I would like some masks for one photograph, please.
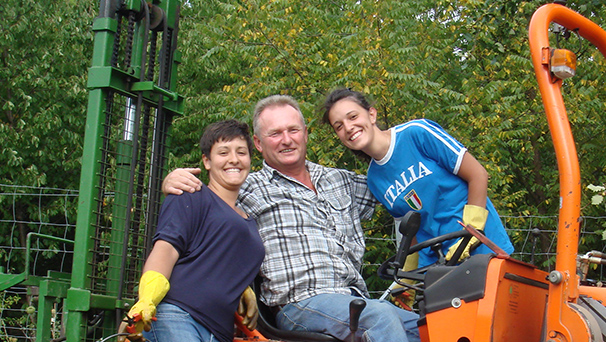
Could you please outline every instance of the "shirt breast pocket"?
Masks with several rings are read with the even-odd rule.
[[[337,191],[330,196],[326,196],[324,199],[328,204],[327,209],[329,222],[332,222],[337,231],[352,237],[355,232],[355,225],[354,221],[356,218],[352,206],[352,200],[349,195],[342,191]]]
[[[338,191],[333,194],[333,195],[325,197],[326,200],[334,210],[339,211],[348,210],[351,206],[352,201],[349,195],[342,191]]]

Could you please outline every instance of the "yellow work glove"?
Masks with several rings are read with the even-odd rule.
[[[470,225],[476,229],[476,230],[483,231],[488,216],[488,212],[485,208],[473,205],[465,205],[463,213],[463,222],[466,226]],[[469,257],[470,255],[470,248],[480,243],[476,237],[472,237],[471,239],[465,248],[460,258],[459,257],[459,262]],[[446,261],[450,260],[461,243],[462,239],[459,239],[455,244],[450,247],[446,256]]]
[[[237,312],[243,319],[242,324],[244,324],[248,329],[252,330],[256,330],[257,320],[259,315],[257,303],[256,296],[254,292],[250,286],[244,290],[241,296]]]
[[[412,289],[408,289],[396,297],[392,296],[392,300],[394,304],[406,310],[411,311],[415,300],[416,291]],[[418,264],[419,256],[418,251],[412,254],[407,256],[404,266],[402,268],[403,271],[410,271],[414,270],[418,268]],[[417,282],[411,279],[400,279],[400,282],[413,285]],[[403,287],[402,285],[396,284],[391,290]]]
[[[170,288],[169,280],[161,273],[154,271],[147,271],[142,276],[140,280],[138,293],[139,299],[135,305],[129,311],[128,316],[136,321],[134,325],[136,331],[128,331],[134,335],[140,334],[143,330],[148,331],[151,329],[151,322],[156,313],[156,307],[162,300]],[[122,335],[123,338],[118,341],[125,341]]]

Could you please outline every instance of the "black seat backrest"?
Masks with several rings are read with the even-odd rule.
[[[256,294],[259,313],[257,328],[266,338],[281,340],[285,342],[342,342],[331,335],[315,332],[282,330],[277,328],[274,315],[271,309],[260,300],[260,287],[262,280],[261,276],[256,276],[253,286],[253,289]]]

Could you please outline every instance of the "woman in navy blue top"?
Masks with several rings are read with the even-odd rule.
[[[248,286],[257,274],[264,255],[264,249],[254,220],[235,205],[238,193],[249,172],[252,146],[248,125],[234,120],[227,120],[210,125],[205,131],[200,143],[203,154],[203,162],[209,176],[209,183],[198,192],[167,196],[162,206],[157,231],[153,239],[154,246],[145,264],[139,288],[139,300],[129,312],[129,316],[140,315],[142,319],[136,328],[146,331],[143,336],[150,341],[162,342],[177,341],[217,341],[227,342],[233,339],[234,313],[243,294],[254,296]]]

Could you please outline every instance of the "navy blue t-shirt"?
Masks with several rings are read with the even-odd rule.
[[[252,218],[244,219],[207,187],[203,186],[201,191],[176,196],[172,195],[167,196],[162,206],[157,231],[152,241],[163,240],[171,244],[179,253],[179,258],[173,269],[170,279],[170,290],[162,301],[179,306],[208,329],[221,341],[232,341],[233,335],[234,315],[241,295],[257,274],[265,253],[255,222]]]

